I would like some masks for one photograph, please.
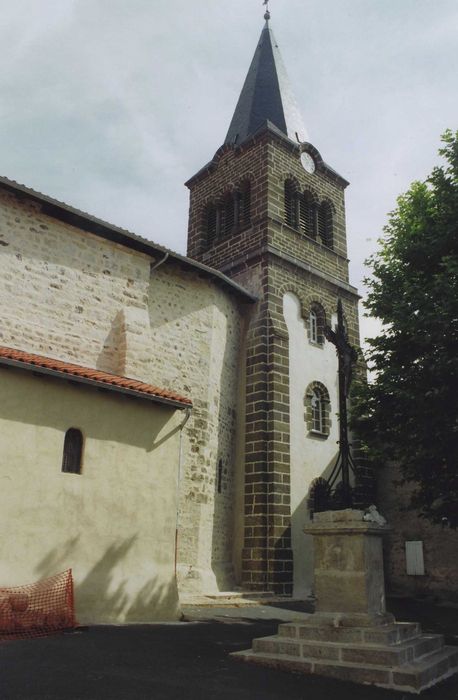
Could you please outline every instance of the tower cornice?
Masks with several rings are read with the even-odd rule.
[[[221,158],[227,153],[230,152],[237,154],[244,152],[262,140],[263,138],[270,137],[280,142],[285,146],[293,153],[299,154],[306,150],[315,160],[317,171],[322,173],[342,187],[345,188],[349,185],[348,181],[325,162],[317,148],[308,142],[296,143],[286,136],[271,121],[266,121],[256,132],[240,144],[228,143],[223,144],[216,152],[211,161],[210,161],[186,182],[184,185],[190,189],[209,174],[215,171]]]

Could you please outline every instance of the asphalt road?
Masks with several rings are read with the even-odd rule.
[[[249,648],[254,637],[274,634],[279,621],[271,618],[282,615],[273,608],[253,609],[214,609],[211,614],[207,608],[206,619],[173,624],[129,626],[125,627],[101,626],[79,629],[72,633],[41,639],[0,643],[0,700],[118,700],[211,700],[281,700],[404,700],[404,694],[373,687],[355,685],[315,676],[305,676],[268,669],[235,661],[228,654],[233,651]],[[426,700],[458,700],[458,675],[421,695]],[[444,623],[454,625],[450,610],[442,612]],[[430,611],[431,618],[437,629],[437,615]],[[196,608],[191,616],[202,617]],[[406,695],[405,700],[416,696]]]

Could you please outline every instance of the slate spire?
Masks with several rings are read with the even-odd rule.
[[[269,24],[270,13],[266,12],[265,17],[266,21],[243,87],[224,143],[235,143],[239,144],[252,135],[268,121],[274,124],[278,129],[295,142],[308,140],[306,129],[291,89],[286,71],[275,39]]]

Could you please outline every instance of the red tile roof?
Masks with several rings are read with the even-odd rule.
[[[109,389],[117,390],[130,395],[166,403],[171,403],[183,408],[192,405],[192,401],[174,392],[168,391],[140,381],[120,376],[102,371],[81,366],[3,346],[0,346],[0,364],[5,364],[32,369],[64,378],[69,378]]]

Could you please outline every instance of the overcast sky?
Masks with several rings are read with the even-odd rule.
[[[1,0],[0,37],[3,58],[0,79],[0,173],[182,253],[186,250],[188,191],[182,184],[212,157],[224,138],[263,25],[263,0],[15,0],[15,4]],[[271,0],[272,26],[311,139],[326,161],[352,183],[347,190],[347,226],[352,282],[362,290],[363,260],[376,249],[376,242],[397,197],[415,179],[424,179],[437,162],[441,134],[447,127],[458,129],[458,0]],[[371,328],[365,321],[362,332]]]

